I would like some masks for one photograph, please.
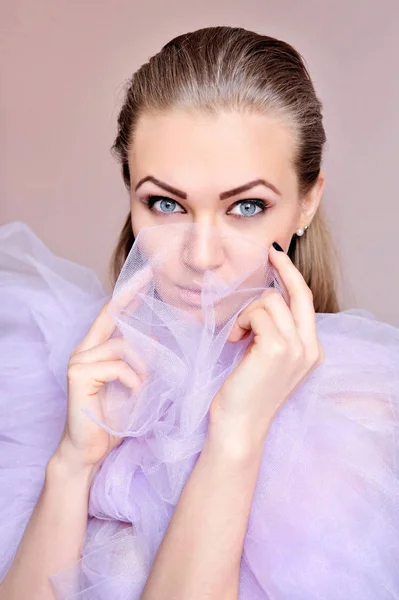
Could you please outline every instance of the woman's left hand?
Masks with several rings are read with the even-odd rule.
[[[250,443],[263,444],[272,419],[284,402],[312,371],[324,361],[324,351],[317,338],[315,312],[313,302],[313,296],[302,275],[292,262],[287,254],[278,251],[271,245],[269,253],[269,260],[278,272],[287,289],[289,297],[289,306],[285,301],[281,293],[272,289],[265,290],[261,297],[249,304],[238,316],[228,337],[228,341],[235,343],[244,338],[252,331],[254,336],[236,369],[229,375],[212,401],[210,412],[210,424],[213,429],[221,430],[233,444],[241,440]]]

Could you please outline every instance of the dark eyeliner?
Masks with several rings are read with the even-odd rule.
[[[163,196],[151,195],[144,199],[144,203],[148,206],[150,210],[152,209],[155,203],[159,200],[167,200],[172,201],[177,203],[175,204],[179,204],[179,203],[171,198]],[[163,213],[166,214],[168,213]]]
[[[235,217],[241,219],[247,219],[254,218],[260,216],[266,212],[269,207],[266,202],[260,199],[244,199],[236,202],[228,209],[229,211],[237,205],[244,203],[251,203],[262,209],[262,212],[253,215],[245,216],[246,215],[232,214],[231,212],[230,216]],[[225,213],[229,215],[229,212]]]
[[[264,200],[258,199],[253,199],[244,199],[237,201],[230,206],[226,214],[230,214],[230,216],[235,217],[241,219],[247,219],[256,217],[261,215],[265,213],[270,207]],[[247,215],[249,216],[228,213],[236,206],[244,203],[250,203],[254,204],[262,210],[262,212],[252,215]],[[149,210],[153,210],[153,207],[156,202],[160,200],[166,200],[174,202],[182,208],[181,204],[172,198],[164,196],[158,195],[149,195],[143,199],[143,203],[148,206]],[[179,213],[162,213],[160,210],[155,212],[160,215],[175,214]]]

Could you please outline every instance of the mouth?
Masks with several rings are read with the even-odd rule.
[[[197,286],[185,287],[177,285],[177,289],[180,300],[184,303],[188,305],[197,307],[201,307],[202,302],[201,291],[201,287]]]
[[[185,290],[193,292],[200,293],[201,291],[201,287],[199,286],[182,286],[178,285],[177,287],[182,290]]]

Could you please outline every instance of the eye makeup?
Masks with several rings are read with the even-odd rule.
[[[230,206],[226,214],[235,218],[244,219],[254,218],[262,215],[272,207],[268,203],[261,199],[255,198],[250,198],[237,201]],[[153,195],[149,195],[141,199],[142,203],[146,205],[150,211],[160,216],[166,216],[178,214],[185,214],[186,210],[180,211],[174,211],[173,208],[179,206],[183,208],[176,200],[165,196]],[[240,206],[240,205],[249,207],[252,206],[260,210],[257,212],[253,212],[247,215],[228,212],[234,208]],[[172,210],[166,210],[165,212],[154,207],[157,202],[164,203],[172,205]]]

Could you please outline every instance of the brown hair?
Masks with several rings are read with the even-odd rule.
[[[134,74],[129,82],[124,103],[118,118],[118,133],[112,148],[121,163],[123,180],[130,191],[130,175],[128,161],[128,150],[134,139],[135,128],[140,114],[147,112],[161,112],[173,108],[191,108],[213,114],[222,110],[244,110],[272,114],[288,123],[292,129],[295,148],[294,166],[297,174],[299,195],[303,196],[311,190],[320,172],[323,148],[326,138],[322,120],[322,104],[317,97],[303,58],[291,45],[283,41],[240,28],[218,26],[205,28],[178,36],[169,42]],[[312,292],[315,311],[334,313],[339,311],[336,287],[336,270],[340,265],[327,225],[323,207],[319,206],[310,227],[302,237],[293,236],[288,252],[291,259],[301,273]],[[112,257],[111,267],[114,284],[134,241],[130,213],[129,213]]]

